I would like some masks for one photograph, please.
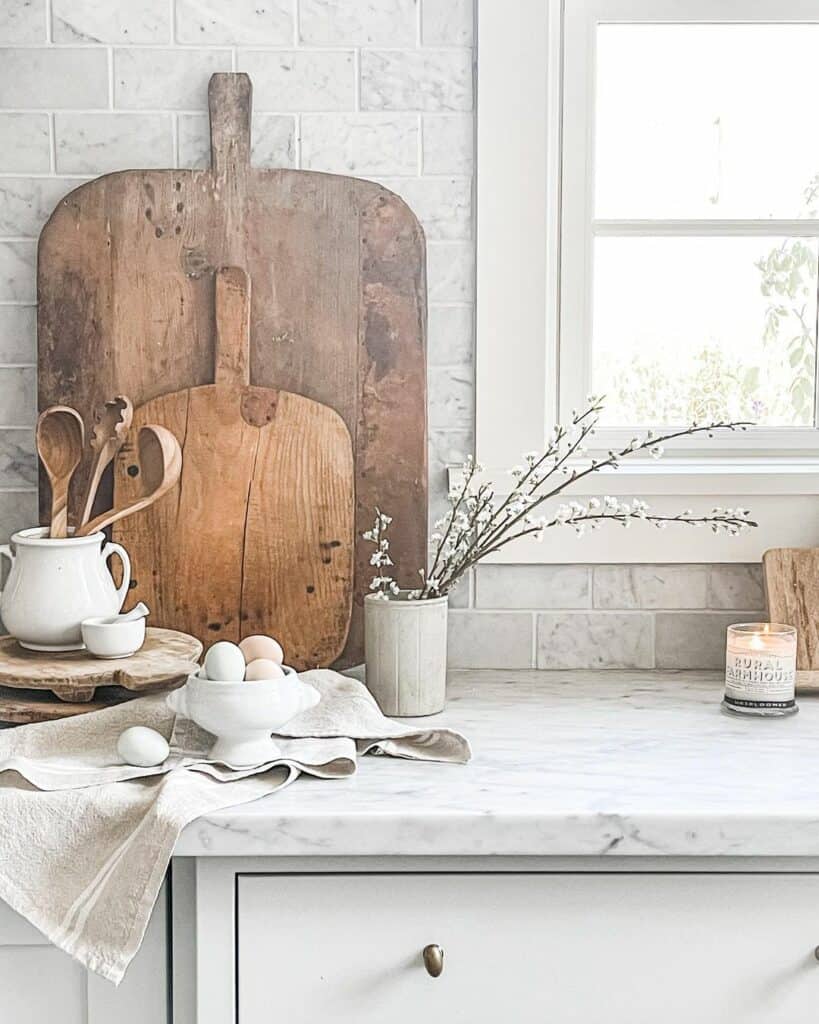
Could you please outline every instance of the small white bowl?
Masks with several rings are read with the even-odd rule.
[[[292,669],[284,677],[273,680],[226,682],[205,679],[197,674],[189,676],[186,685],[166,695],[166,704],[177,713],[189,718],[217,738],[208,756],[234,767],[261,764],[275,759],[280,751],[270,735],[297,715],[318,703],[321,697],[316,689],[301,681]]]
[[[81,624],[82,639],[89,652],[98,658],[111,659],[125,658],[133,654],[141,648],[145,639],[146,621],[144,617],[126,622],[115,616],[99,616],[83,620]]]

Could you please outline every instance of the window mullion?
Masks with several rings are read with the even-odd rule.
[[[591,231],[594,237],[801,237],[809,238],[819,237],[819,220],[729,219],[607,219],[591,220]]]

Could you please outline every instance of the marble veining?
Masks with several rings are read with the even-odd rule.
[[[703,672],[509,672],[468,670],[452,673],[448,708],[434,721],[461,729],[473,743],[474,759],[467,767],[409,763],[382,757],[363,758],[354,778],[329,782],[300,779],[282,793],[193,822],[183,833],[176,852],[181,855],[402,855],[459,856],[486,855],[819,856],[819,700],[802,697],[800,714],[783,720],[745,720],[720,713],[722,685],[719,674]]]

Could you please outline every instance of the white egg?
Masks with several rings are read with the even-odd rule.
[[[248,664],[258,659],[267,659],[282,665],[284,658],[283,649],[277,640],[269,636],[263,635],[252,635],[243,639],[239,645]]]
[[[121,734],[117,743],[117,751],[124,764],[144,767],[150,767],[158,765],[165,761],[169,753],[169,745],[165,738],[158,732],[150,728],[141,726],[135,726],[125,729]]]
[[[233,643],[222,641],[216,643],[208,650],[204,660],[205,673],[208,679],[227,682],[232,681],[243,681],[246,663],[241,649]]]
[[[260,658],[254,660],[247,665],[245,675],[245,679],[249,681],[272,680],[279,678],[283,678],[285,674],[280,664],[270,659],[264,658]]]

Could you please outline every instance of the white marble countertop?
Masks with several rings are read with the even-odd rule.
[[[381,757],[363,757],[356,775],[341,781],[320,781],[303,777],[278,794],[195,821],[181,835],[176,854],[190,856],[482,855],[819,856],[819,698],[800,698],[800,714],[783,719],[746,719],[720,713],[722,681],[715,673],[458,671],[452,674],[447,710],[433,721],[461,729],[473,744],[474,760],[467,766],[416,763]]]

